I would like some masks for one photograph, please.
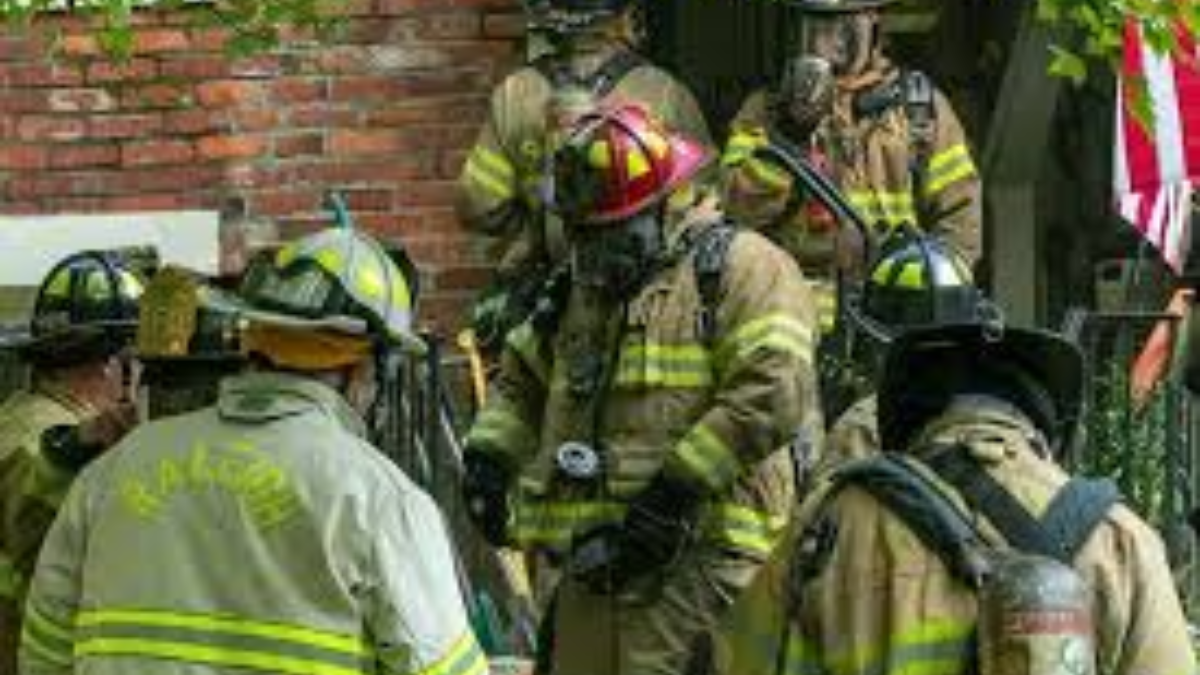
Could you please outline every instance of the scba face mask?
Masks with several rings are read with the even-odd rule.
[[[820,57],[830,63],[836,76],[854,75],[863,71],[869,62],[871,52],[874,46],[877,23],[877,15],[867,12],[862,13],[825,15],[807,15],[802,18],[799,39],[799,49],[802,54]]]
[[[593,226],[576,232],[572,249],[572,266],[576,282],[585,287],[594,289],[613,299],[627,299],[643,286],[661,263],[666,248],[659,211],[652,209],[635,216],[620,224]]]

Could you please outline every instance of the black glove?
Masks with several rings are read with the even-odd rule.
[[[591,558],[593,563],[584,581],[594,589],[612,592],[620,589],[634,579],[664,568],[676,559],[695,538],[702,496],[698,491],[678,481],[659,474],[630,504],[625,520],[614,532],[602,530],[594,537],[587,538],[576,550],[576,557]],[[607,568],[594,563],[606,556],[612,559]]]
[[[495,546],[503,546],[510,543],[507,530],[510,514],[508,495],[512,480],[512,472],[498,461],[483,453],[468,450],[464,455],[464,474],[462,484],[463,499],[469,517],[486,541]]]

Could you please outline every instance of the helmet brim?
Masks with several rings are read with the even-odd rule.
[[[689,138],[676,135],[669,141],[674,147],[675,156],[671,173],[665,181],[661,191],[652,198],[637,202],[620,209],[604,211],[588,219],[589,224],[606,224],[619,222],[630,218],[669,197],[676,190],[693,178],[714,159],[713,153],[702,144]]]
[[[929,413],[954,395],[971,393],[975,379],[970,364],[993,363],[1017,366],[1042,386],[1054,405],[1059,428],[1067,428],[1077,420],[1083,395],[1085,368],[1081,353],[1077,347],[1055,333],[1033,329],[1001,328],[984,324],[947,324],[906,331],[897,336],[888,350],[879,389],[879,421],[881,437],[887,450],[900,450],[929,420]],[[945,401],[931,401],[932,396],[943,396]]]
[[[290,330],[317,331],[322,330],[331,331],[354,336],[370,337],[372,333],[366,321],[360,318],[345,316],[335,316],[319,318],[308,318],[247,306],[240,311],[245,320]],[[406,353],[423,356],[427,349],[426,345],[418,336],[406,333],[390,335],[389,342],[397,346]]]

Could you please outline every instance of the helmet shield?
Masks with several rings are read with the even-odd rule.
[[[878,19],[874,12],[855,12],[857,13],[806,14],[801,21],[797,46],[799,53],[824,59],[830,63],[835,74],[841,76],[854,74],[862,71],[868,63],[874,45]]]

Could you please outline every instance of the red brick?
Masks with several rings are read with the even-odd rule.
[[[55,112],[105,112],[113,110],[116,106],[116,102],[113,96],[107,91],[103,89],[57,89],[49,92],[49,101],[50,109]]]
[[[367,102],[387,100],[395,100],[399,93],[399,86],[394,78],[380,75],[371,75],[367,76],[355,76],[338,78],[331,83],[330,92],[330,100],[349,102]]]
[[[413,10],[433,8],[441,8],[445,7],[449,4],[448,0],[377,0],[376,5],[376,12],[383,15],[401,15],[410,14]]]
[[[233,127],[227,115],[220,111],[214,111],[202,109],[168,111],[163,114],[163,128],[166,133],[172,135],[193,135],[204,134],[219,131],[229,131]]]
[[[77,175],[50,173],[27,175],[16,175],[7,182],[7,194],[14,200],[94,194],[96,187],[95,178],[85,175]]]
[[[477,265],[464,266],[453,265],[443,267],[437,270],[434,276],[434,287],[439,291],[452,290],[473,290],[484,286],[493,277],[494,272],[491,266]]]
[[[205,28],[192,31],[190,36],[193,51],[220,52],[224,50],[230,39],[229,30],[221,28]]]
[[[277,77],[284,72],[284,66],[283,59],[276,55],[261,55],[257,56],[240,58],[231,62],[229,68],[231,76],[238,78],[256,79]]]
[[[334,46],[322,50],[317,56],[315,66],[318,72],[333,74],[358,73],[367,72],[373,69],[364,47]]]
[[[17,134],[18,139],[30,141],[71,141],[84,137],[85,125],[80,119],[71,117],[41,116],[27,116],[18,119]]]
[[[288,182],[279,167],[275,166],[268,167],[260,165],[239,164],[227,167],[223,177],[223,183],[231,188],[247,189],[269,187]]]
[[[246,105],[262,101],[262,87],[259,83],[235,80],[219,80],[210,82],[204,82],[197,86],[196,91],[200,104],[206,107],[225,107]]]
[[[233,129],[241,132],[273,130],[279,123],[279,113],[274,109],[241,109],[230,111],[228,115]]]
[[[36,90],[30,89],[11,91],[6,87],[0,97],[0,113],[16,113],[49,112],[49,96],[47,90]]]
[[[117,145],[112,143],[105,144],[69,145],[53,148],[49,156],[49,165],[53,168],[76,168],[102,166],[112,166],[118,164],[120,160],[120,151]]]
[[[193,81],[225,78],[229,76],[231,67],[229,60],[218,55],[192,56],[173,56],[164,59],[160,62],[159,70],[163,78],[176,78]]]
[[[298,165],[292,171],[297,182],[335,185],[346,187],[392,187],[396,182],[393,177],[395,169],[395,161],[372,159],[371,160],[351,162],[341,161]]]
[[[483,27],[483,36],[490,38],[522,38],[525,34],[527,25],[524,16],[518,13],[514,14],[490,14],[484,18]]]
[[[368,211],[390,211],[394,205],[395,192],[391,190],[348,190],[343,192],[351,212]]]
[[[439,177],[456,179],[461,173],[465,163],[468,153],[465,149],[444,150],[439,162],[437,174]]]
[[[466,39],[475,38],[480,35],[480,18],[478,14],[473,12],[448,12],[436,15],[430,18],[429,27],[425,34],[425,39]]]
[[[457,185],[455,181],[413,181],[401,186],[398,192],[397,199],[398,207],[448,206],[453,204],[457,195]]]
[[[63,36],[58,43],[58,47],[63,55],[70,57],[94,56],[100,53],[100,47],[95,35],[76,33],[72,33]]]
[[[325,104],[326,105],[306,106],[291,108],[284,112],[289,128],[314,128],[327,129],[341,127],[353,127],[358,125],[362,116],[357,110]]]
[[[168,192],[174,193],[193,192],[215,185],[221,181],[223,173],[220,167],[190,164],[185,166],[160,166],[148,168],[124,169],[114,171],[89,173],[88,194],[111,195]]]
[[[45,148],[39,145],[14,145],[6,144],[0,146],[0,170],[34,170],[43,168],[47,161],[47,152]]]
[[[17,64],[0,64],[0,82],[6,81],[9,87],[71,87],[83,84],[84,78],[81,69],[65,65],[38,63],[19,63]]]
[[[277,136],[274,140],[273,155],[278,158],[289,158],[299,156],[320,156],[324,150],[324,135],[318,132],[304,133]]]
[[[327,83],[323,80],[303,78],[294,78],[288,77],[274,80],[270,86],[270,95],[274,101],[285,104],[306,103],[323,100],[327,97],[328,91]]]
[[[121,160],[123,165],[129,166],[171,165],[187,163],[194,159],[196,152],[191,143],[186,141],[170,139],[158,139],[160,140],[141,141],[128,143],[122,146]]]
[[[90,138],[100,139],[139,138],[154,134],[162,129],[162,115],[152,113],[144,114],[129,114],[98,116],[89,119],[87,134]]]
[[[15,34],[16,29],[0,27],[0,31],[12,31],[12,34],[0,34],[0,61],[27,61],[37,58],[41,53],[43,46],[38,38],[33,36]]]
[[[140,54],[154,54],[168,52],[186,51],[191,48],[191,43],[186,34],[180,30],[144,30],[135,32],[134,39],[134,52]]]
[[[187,107],[193,104],[195,99],[192,89],[185,85],[161,84],[151,84],[141,86],[125,88],[122,94],[122,105],[127,108],[164,109]]]
[[[331,154],[340,155],[373,155],[393,153],[398,152],[401,148],[400,136],[397,132],[388,130],[381,131],[377,130],[365,131],[334,130],[329,135],[329,147]]]
[[[197,146],[200,156],[207,159],[227,159],[259,156],[264,155],[267,148],[267,142],[263,137],[253,136],[237,136],[227,135],[202,137],[197,142]]]
[[[344,0],[336,10],[338,16],[361,16],[370,15],[375,12],[375,4],[374,0]]]
[[[124,84],[151,80],[158,76],[158,67],[154,60],[142,58],[136,58],[123,63],[117,63],[105,61],[92,63],[87,66],[86,78],[89,83],[97,84],[120,83]]]
[[[106,210],[135,212],[150,211],[177,210],[191,208],[204,208],[203,197],[191,191],[182,194],[140,194],[111,197],[104,201]]]
[[[275,190],[256,194],[250,196],[250,208],[255,212],[259,212],[276,216],[309,213],[320,208],[320,193],[312,190],[286,191]]]
[[[373,110],[367,113],[366,124],[372,127],[401,127],[416,124],[423,124],[446,121],[478,127],[483,121],[487,110],[486,99],[472,95],[468,96],[437,97],[398,102],[392,106]]]
[[[347,22],[339,38],[339,42],[354,44],[385,44],[394,38],[400,27],[398,23],[392,20],[383,18],[372,18],[368,19],[354,19]]]

